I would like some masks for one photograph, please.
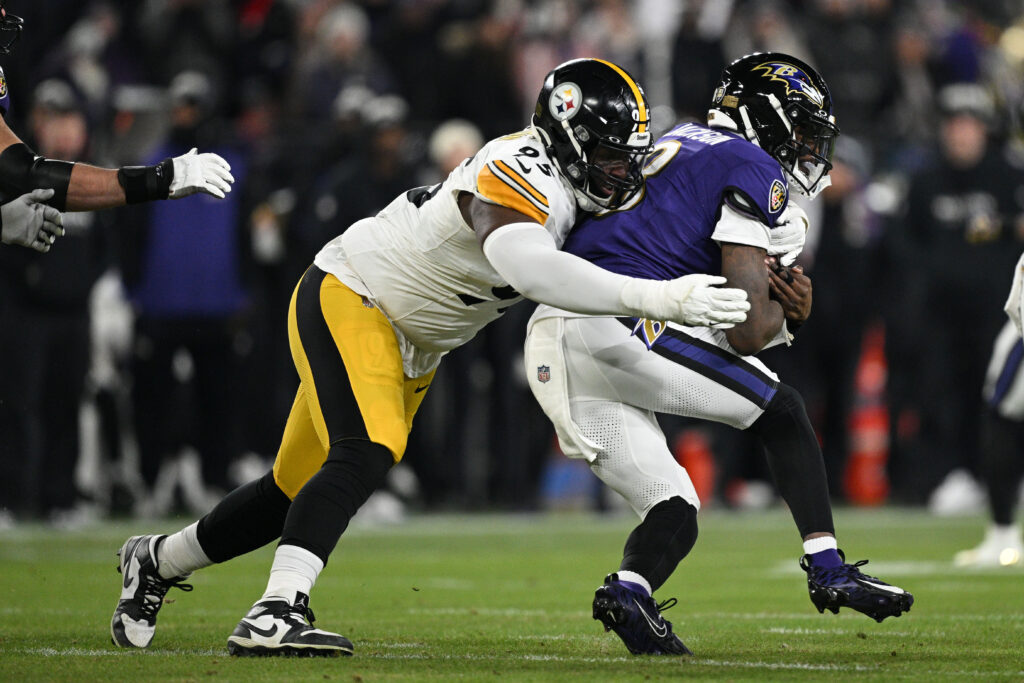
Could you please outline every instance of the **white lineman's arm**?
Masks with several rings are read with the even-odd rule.
[[[1024,255],[1023,253],[1016,265],[1011,287],[1010,293],[1004,307],[1005,312],[1015,325],[1019,335],[1024,336],[1024,296],[1022,296],[1022,290],[1024,290]]]
[[[725,283],[725,278],[706,275],[690,275],[668,281],[647,280],[627,277],[605,270],[569,253],[558,250],[551,235],[540,224],[523,222],[501,226],[488,235],[483,245],[484,254],[498,273],[523,296],[532,300],[574,312],[593,315],[627,315],[684,324],[728,328],[745,320],[749,306],[744,290],[720,288],[713,285]]]
[[[779,263],[786,267],[791,266],[803,249],[806,239],[809,222],[806,212],[799,206],[791,202],[779,218],[774,228],[770,230],[770,242],[767,252],[769,256],[779,256]]]
[[[54,189],[36,189],[0,206],[0,218],[2,222],[2,243],[13,244],[29,247],[43,253],[48,252],[57,237],[63,235],[62,216],[58,210],[43,203],[54,196]]]

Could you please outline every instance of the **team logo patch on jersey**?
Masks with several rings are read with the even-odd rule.
[[[753,68],[763,70],[763,76],[773,81],[786,83],[787,95],[795,92],[804,95],[816,106],[820,108],[824,105],[824,98],[821,92],[813,85],[809,76],[801,69],[791,64],[780,62],[767,62]]]
[[[550,371],[550,367],[546,365],[540,365],[537,369],[537,378],[539,382],[544,383],[550,381],[551,377]]]
[[[8,93],[6,78],[2,71],[0,71],[0,98],[6,97]]]
[[[579,86],[571,82],[566,82],[553,90],[549,98],[549,111],[556,120],[561,121],[571,119],[577,113],[582,102],[582,94]]]
[[[782,209],[787,197],[787,189],[785,184],[779,179],[775,179],[772,184],[769,191],[769,209],[771,213],[776,213]]]
[[[644,342],[648,350],[651,350],[656,341],[663,333],[667,328],[667,324],[662,321],[654,321],[646,319],[639,319],[633,329],[632,334],[636,336]]]

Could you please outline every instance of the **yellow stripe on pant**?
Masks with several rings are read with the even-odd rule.
[[[366,439],[387,446],[397,463],[403,457],[413,418],[433,377],[433,373],[414,379],[405,377],[398,342],[390,323],[380,311],[333,276],[313,266],[306,272],[293,293],[288,314],[289,343],[300,383],[284,432],[273,470],[276,483],[291,499],[322,466],[331,446],[346,439]]]

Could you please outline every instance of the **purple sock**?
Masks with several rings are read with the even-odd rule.
[[[628,581],[619,581],[620,585],[646,596],[649,596],[649,594],[645,588],[641,585],[637,583]]]
[[[836,549],[827,549],[822,551],[815,553],[809,555],[810,563],[814,566],[825,568],[832,568],[842,566],[843,562]]]

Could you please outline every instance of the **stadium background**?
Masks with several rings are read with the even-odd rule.
[[[50,118],[72,112],[88,123],[89,145],[78,158],[106,165],[143,163],[170,144],[194,141],[204,151],[230,150],[239,172],[229,211],[208,219],[204,203],[176,218],[141,209],[112,212],[60,242],[44,259],[0,249],[0,324],[7,338],[24,330],[24,320],[86,319],[88,335],[0,356],[0,467],[5,479],[0,528],[37,518],[70,529],[108,515],[158,516],[204,510],[223,488],[258,472],[272,459],[296,383],[287,350],[283,313],[293,285],[324,241],[410,187],[434,182],[479,141],[524,126],[546,70],[573,56],[601,56],[623,65],[645,84],[659,131],[687,118],[701,118],[723,65],[754,49],[788,51],[817,67],[831,85],[842,136],[836,159],[844,180],[818,204],[819,225],[802,260],[815,281],[815,312],[793,347],[764,358],[803,394],[823,440],[836,499],[856,504],[927,503],[940,514],[979,510],[983,495],[969,473],[977,471],[976,428],[967,417],[981,411],[979,376],[995,336],[952,315],[962,307],[980,311],[998,328],[1012,268],[1023,241],[1020,126],[1024,93],[1024,4],[1017,2],[782,1],[336,0],[11,0],[8,10],[25,18],[26,30],[11,55],[0,58],[13,106],[7,122],[32,146]],[[557,455],[551,431],[523,382],[520,350],[529,304],[522,304],[446,360],[414,428],[406,463],[375,508],[384,519],[407,509],[524,509],[613,506],[582,467]],[[997,181],[1012,186],[1017,209],[982,207],[964,220],[986,227],[975,241],[922,241],[906,227],[923,221],[906,199],[914,178],[941,160],[938,132],[945,117],[966,112],[988,125],[991,151],[1006,164]],[[761,456],[740,434],[675,420],[667,425],[675,450],[711,506],[767,506],[773,499]],[[188,350],[171,354],[169,400],[155,414],[145,402],[147,346],[155,340],[187,346],[192,322],[211,318],[225,335],[217,405],[195,379],[202,366]],[[83,387],[81,416],[70,435],[51,425],[53,403],[9,378],[29,366],[42,368],[24,386]],[[222,236],[218,251],[187,243],[174,245],[193,260],[154,256],[154,234],[174,219]],[[948,289],[950,310],[936,310],[927,295],[938,266],[983,282]],[[67,349],[90,349],[85,377],[60,376]],[[176,299],[185,282],[201,282],[198,267],[208,268],[224,303],[199,286],[192,299]],[[74,497],[51,501],[45,490],[73,475]],[[219,448],[204,447],[210,417],[215,414]],[[186,105],[199,113],[187,126],[174,113]],[[56,279],[75,291],[55,293],[44,285]],[[966,326],[977,343],[957,347]],[[78,396],[65,397],[77,413]]]

